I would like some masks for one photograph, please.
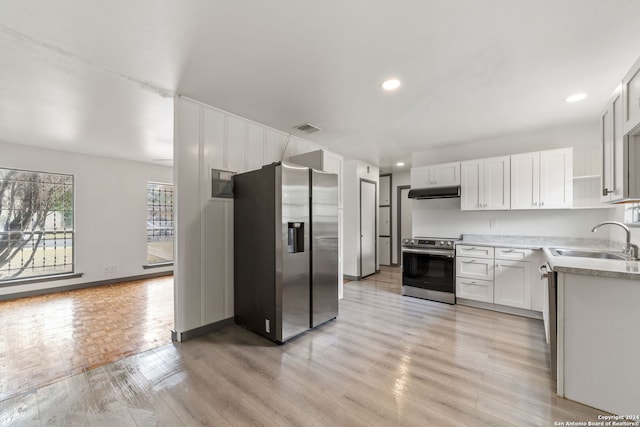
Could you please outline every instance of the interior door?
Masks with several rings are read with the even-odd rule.
[[[360,230],[361,234],[360,257],[360,276],[363,277],[376,273],[376,222],[377,202],[376,197],[377,189],[375,183],[367,180],[360,180]]]

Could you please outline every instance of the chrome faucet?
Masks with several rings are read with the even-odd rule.
[[[638,260],[638,255],[639,249],[638,245],[631,243],[631,232],[628,226],[622,223],[615,221],[605,221],[592,228],[591,232],[595,232],[603,225],[616,225],[624,229],[626,233],[626,245],[624,251],[628,260]]]

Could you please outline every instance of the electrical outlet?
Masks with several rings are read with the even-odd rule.
[[[265,319],[265,331],[266,333],[270,333],[270,323],[269,319]]]
[[[490,219],[490,225],[489,223],[490,228],[496,228],[497,226],[497,220],[495,219]]]

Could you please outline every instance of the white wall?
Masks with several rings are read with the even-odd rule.
[[[258,169],[263,165],[282,160],[287,134],[184,97],[177,97],[175,101],[174,117],[175,122],[174,157],[177,204],[177,248],[175,268],[175,329],[180,339],[180,333],[233,317],[233,199],[210,199],[210,169],[215,168],[242,172]],[[317,150],[324,147],[296,137],[292,137],[283,156],[285,161],[291,156]]]
[[[0,167],[23,169],[74,175],[75,189],[75,234],[74,247],[76,272],[84,274],[80,278],[51,281],[13,286],[0,287],[0,295],[4,295],[139,275],[155,272],[171,270],[171,267],[146,270],[142,267],[146,262],[147,250],[146,229],[147,207],[147,181],[171,183],[173,179],[172,167],[162,166],[103,157],[84,155],[0,142]],[[107,265],[117,266],[117,272],[104,273]]]
[[[624,244],[626,241],[626,233],[620,227],[614,226],[606,226],[597,231],[597,237],[607,237],[614,241]],[[624,203],[620,205],[616,205],[615,209],[609,210],[610,214],[608,220],[618,221],[624,223],[624,216],[625,208]],[[636,244],[640,244],[640,227],[630,227],[631,233],[631,241]]]
[[[376,200],[379,200],[379,168],[359,160],[351,160],[344,163],[344,177],[343,181],[344,197],[344,227],[343,232],[344,238],[343,245],[343,270],[345,275],[355,277],[360,277],[360,265],[359,261],[360,247],[360,179],[364,179],[372,181],[376,183],[376,191],[378,192]],[[379,224],[376,224],[376,230],[375,234],[377,239]],[[379,263],[376,255],[376,269],[379,269]]]
[[[591,232],[592,226],[612,216],[611,209],[505,211],[494,211],[464,212],[460,211],[460,199],[440,200],[416,200],[413,205],[413,235],[422,236],[454,237],[466,233],[479,234],[596,237]],[[601,166],[600,160],[592,157],[600,154],[599,121],[585,123],[539,130],[521,134],[471,142],[454,146],[414,153],[412,159],[413,167],[454,161],[475,159],[572,146],[574,150],[574,162],[574,175],[584,174],[587,169]],[[496,219],[496,227],[490,228],[490,219]],[[604,233],[603,238],[609,237]],[[592,172],[599,174],[599,170]]]
[[[391,207],[392,227],[392,241],[391,245],[392,255],[391,259],[393,264],[399,264],[398,255],[398,187],[403,186],[410,185],[410,171],[400,172],[392,174],[392,203]]]

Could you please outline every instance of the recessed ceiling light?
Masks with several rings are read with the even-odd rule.
[[[570,103],[580,101],[586,98],[588,94],[584,93],[576,93],[578,94],[574,94],[564,99],[564,101]]]
[[[400,80],[394,79],[389,79],[384,81],[381,85],[381,86],[384,90],[389,91],[397,89],[401,84]]]
[[[406,164],[403,162],[397,162],[396,165],[398,167],[402,167]]]

